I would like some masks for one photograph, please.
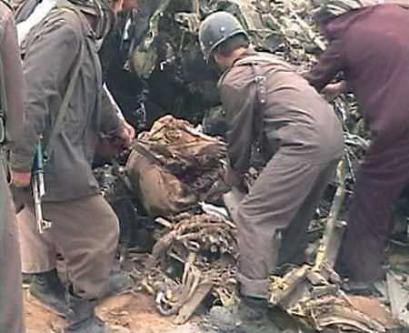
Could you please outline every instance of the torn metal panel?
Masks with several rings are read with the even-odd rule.
[[[304,318],[319,331],[323,331],[327,328],[337,328],[342,331],[364,332],[369,333],[382,332],[386,332],[386,327],[374,319],[359,311],[353,307],[347,297],[343,296],[342,293],[334,296],[332,295],[318,297],[313,299],[309,299],[300,302],[296,308],[291,310],[290,313]]]
[[[389,298],[391,306],[391,310],[394,318],[395,318],[405,327],[409,328],[409,275],[403,274],[399,274],[389,271],[387,274],[387,286]]]

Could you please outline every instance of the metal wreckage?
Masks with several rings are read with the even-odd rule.
[[[235,306],[235,278],[237,253],[236,230],[233,221],[240,195],[226,188],[221,179],[226,161],[226,146],[222,138],[226,128],[216,88],[218,74],[204,64],[196,38],[201,19],[213,11],[226,10],[234,13],[249,31],[257,49],[273,52],[297,66],[300,71],[307,70],[325,46],[311,18],[310,0],[271,1],[229,0],[140,0],[139,11],[125,13],[120,17],[118,27],[107,40],[101,52],[107,84],[124,112],[125,116],[141,133],[128,154],[107,164],[98,164],[94,170],[103,192],[118,214],[122,231],[120,251],[123,266],[132,272],[135,279],[135,289],[143,289],[154,296],[159,312],[164,315],[175,315],[176,323],[184,323],[201,307],[209,308],[213,305]],[[301,326],[297,330],[372,332],[402,331],[402,327],[409,327],[409,279],[403,270],[389,270],[386,284],[379,286],[377,296],[366,297],[350,296],[341,289],[342,281],[333,269],[346,224],[343,220],[355,182],[354,171],[368,144],[368,138],[351,95],[335,100],[334,106],[344,124],[346,144],[345,159],[339,164],[337,177],[328,189],[310,229],[309,263],[301,267],[290,267],[271,277],[269,303],[280,309]],[[255,179],[260,165],[256,160],[246,179],[250,183]],[[119,49],[120,55],[111,60],[110,53]]]

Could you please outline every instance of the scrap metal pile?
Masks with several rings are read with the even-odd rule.
[[[142,284],[145,289],[155,295],[157,306],[160,312],[165,315],[177,314],[176,322],[183,323],[187,321],[202,302],[212,294],[213,300],[227,306],[234,302],[235,292],[235,264],[237,256],[235,230],[234,225],[223,217],[212,214],[200,213],[196,214],[184,213],[172,218],[171,222],[160,218],[159,222],[167,226],[159,232],[158,240],[146,265]],[[180,272],[176,272],[179,265]]]
[[[219,200],[226,189],[221,183],[226,156],[226,147],[223,141],[203,134],[186,121],[176,119],[171,116],[165,116],[157,121],[149,132],[142,133],[134,147],[127,164],[128,176],[145,208],[151,216],[159,216],[156,220],[157,226],[154,235],[156,241],[149,259],[143,263],[143,270],[137,274],[141,279],[142,286],[155,296],[159,310],[163,315],[178,314],[178,322],[185,322],[208,295],[212,294],[224,304],[230,303],[234,296],[235,282],[234,278],[235,262],[237,254],[236,246],[235,227],[229,220],[226,212],[203,202],[205,200]]]
[[[171,116],[165,116],[154,123],[150,131],[142,133],[134,146],[126,166],[127,186],[133,194],[133,200],[139,201],[148,215],[155,219],[153,235],[155,243],[149,256],[128,252],[129,259],[135,264],[133,272],[140,286],[155,296],[158,309],[163,315],[175,315],[179,323],[186,322],[201,304],[229,306],[235,302],[235,279],[237,252],[236,229],[223,205],[222,194],[227,190],[223,185],[222,178],[226,155],[226,146],[222,139],[207,136],[188,122]],[[173,74],[182,76],[191,93],[193,89],[206,96],[205,86],[215,90],[216,81],[207,77],[199,83],[186,80],[186,59],[198,54],[197,30],[201,19],[215,10],[227,10],[237,15],[249,31],[257,49],[273,52],[296,66],[300,72],[308,70],[326,46],[313,22],[311,0],[239,0],[183,0],[177,1],[157,0],[155,9],[150,11],[150,19],[145,37],[134,52],[129,65],[142,78],[149,78],[158,69],[163,72],[174,66]],[[335,108],[343,120],[347,145],[345,160],[340,164],[334,192],[325,199],[333,204],[328,215],[321,219],[321,225],[325,229],[314,263],[293,269],[271,278],[270,303],[319,331],[329,328],[341,331],[368,332],[385,332],[396,324],[387,308],[372,298],[357,298],[346,295],[341,288],[341,280],[333,269],[345,226],[339,215],[344,209],[344,199],[353,188],[354,170],[368,145],[367,136],[358,116],[356,102],[349,96],[334,101]],[[406,313],[401,313],[407,304],[404,300],[392,303],[393,316],[401,322],[408,322]],[[397,279],[389,277],[389,297],[393,292]],[[195,119],[202,119],[204,107],[198,106],[201,115]],[[164,32],[162,20],[168,28]],[[400,287],[406,283],[399,281]]]

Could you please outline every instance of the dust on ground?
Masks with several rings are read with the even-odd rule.
[[[176,326],[172,321],[173,317],[164,317],[157,313],[152,297],[146,294],[140,293],[128,293],[108,299],[98,306],[97,312],[99,316],[113,326],[127,328],[130,332],[147,333],[164,333],[179,332],[181,328],[182,331],[194,333],[192,324],[184,327]],[[65,321],[42,307],[25,292],[25,306],[27,333],[50,333],[59,332]]]

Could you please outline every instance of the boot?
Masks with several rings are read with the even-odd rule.
[[[278,333],[280,331],[268,317],[268,312],[269,310],[267,300],[243,296],[241,295],[240,304],[229,307],[213,307],[210,312],[208,319],[208,324],[218,332],[223,333],[232,332],[236,333],[240,332],[249,333]]]
[[[260,299],[246,296],[242,296],[238,308],[238,314],[241,321],[247,323],[262,321],[267,317],[268,309],[268,303],[266,299]]]
[[[38,301],[41,305],[60,316],[65,317],[68,307],[65,297],[65,288],[61,282],[58,276],[56,269],[50,271],[31,275],[31,281],[30,285],[29,290],[30,295]]]
[[[110,328],[100,319],[95,315],[95,310],[96,302],[81,298],[75,295],[70,291],[67,296],[68,300],[69,309],[67,315],[67,320],[68,324],[62,331],[62,333],[111,333]]]
[[[111,274],[108,281],[107,287],[101,298],[106,298],[119,294],[123,292],[131,289],[134,285],[134,281],[128,273],[122,272],[117,272]]]

